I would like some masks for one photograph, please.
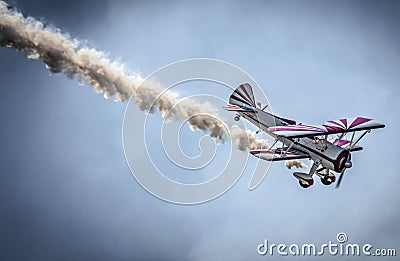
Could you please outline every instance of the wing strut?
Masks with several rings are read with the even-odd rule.
[[[278,137],[270,147],[268,150],[271,150],[276,144],[279,140],[279,139]]]
[[[357,144],[365,135],[371,131],[372,130],[367,130],[361,135],[360,136],[353,144],[350,144],[349,148],[350,150],[357,145]]]
[[[286,155],[287,153],[287,151],[288,153],[294,144],[294,142],[292,142],[292,143],[284,152],[283,150],[283,155]]]

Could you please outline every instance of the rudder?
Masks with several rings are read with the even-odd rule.
[[[252,88],[250,84],[246,83],[239,85],[235,90],[230,97],[229,102],[231,104],[235,105],[248,107],[249,106],[256,108],[256,105]]]

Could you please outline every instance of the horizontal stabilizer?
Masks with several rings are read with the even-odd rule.
[[[245,106],[240,106],[232,104],[227,104],[229,105],[225,105],[223,108],[228,111],[243,112],[255,112],[255,110],[251,108],[243,107]]]

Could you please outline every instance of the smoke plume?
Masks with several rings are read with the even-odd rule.
[[[293,168],[291,167],[302,168],[306,168],[307,166],[302,162],[299,160],[296,159],[292,160],[286,160],[285,162],[285,166],[289,169]]]
[[[31,17],[25,18],[21,13],[9,9],[5,3],[0,0],[0,45],[13,48],[24,53],[31,59],[41,59],[52,73],[63,73],[71,79],[76,75],[80,83],[88,82],[97,93],[104,93],[104,97],[109,98],[113,97],[117,101],[125,101],[132,96],[140,109],[152,113],[158,108],[164,117],[168,112],[169,117],[174,118],[191,117],[189,122],[192,128],[208,131],[213,138],[222,139],[225,133],[224,125],[216,117],[194,115],[201,112],[199,105],[193,103],[189,106],[173,106],[178,103],[178,99],[167,93],[162,94],[162,88],[154,83],[149,86],[139,86],[143,83],[143,79],[140,75],[133,73],[127,73],[123,64],[110,61],[105,54],[94,49],[81,46],[80,42],[69,37],[58,30],[47,26]]]
[[[180,100],[167,92],[163,92],[163,88],[156,83],[148,83],[137,73],[128,73],[123,64],[111,61],[104,53],[82,45],[80,41],[71,38],[66,34],[61,33],[59,29],[44,25],[43,23],[31,17],[25,17],[19,12],[8,7],[5,2],[0,1],[0,46],[10,47],[25,53],[29,59],[42,60],[52,73],[63,73],[71,79],[76,77],[80,84],[89,83],[97,93],[103,93],[105,98],[112,98],[116,101],[126,101],[132,96],[136,104],[141,110],[153,113],[158,109],[166,119],[188,119],[190,126],[193,130],[203,130],[219,141],[223,142],[225,138],[229,136],[225,126],[212,111],[205,111],[203,106],[193,101],[189,103],[179,103]],[[238,149],[243,150],[263,147],[265,142],[256,140],[252,134],[235,126],[232,137],[235,141]]]
[[[231,135],[236,143],[236,147],[240,150],[244,150],[248,148],[251,150],[260,149],[268,149],[270,146],[265,140],[261,139],[255,139],[255,138],[254,134],[250,131],[244,131],[239,127],[237,125],[233,125],[230,129]]]

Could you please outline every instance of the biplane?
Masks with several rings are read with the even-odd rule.
[[[336,184],[336,189],[340,186],[345,170],[352,167],[351,153],[355,151],[359,151],[363,149],[359,144],[360,140],[373,129],[383,128],[385,125],[378,121],[363,117],[358,117],[335,120],[330,120],[318,126],[296,123],[296,121],[284,118],[265,111],[268,105],[262,107],[260,103],[255,102],[253,91],[249,83],[245,83],[236,88],[229,100],[229,104],[223,107],[227,110],[237,112],[234,118],[237,122],[241,117],[249,121],[255,125],[261,130],[270,135],[274,138],[274,142],[269,148],[265,148],[250,150],[251,154],[261,159],[269,161],[277,161],[299,159],[311,159],[313,163],[308,173],[294,172],[293,174],[298,180],[300,184],[304,189],[314,184],[313,178],[314,174],[318,176],[324,185],[330,185],[336,181],[334,172],[339,174],[338,180]]]

